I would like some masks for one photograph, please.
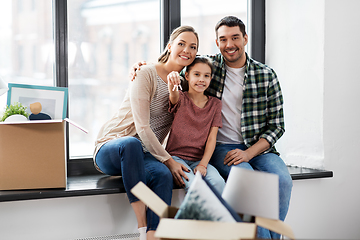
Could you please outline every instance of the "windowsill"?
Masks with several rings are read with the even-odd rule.
[[[99,195],[108,194],[125,193],[121,177],[110,176],[98,173],[93,167],[91,159],[84,160],[70,161],[68,164],[68,172],[67,185],[66,189],[45,189],[27,190],[5,191],[0,191],[0,202],[30,200],[40,199],[57,198],[82,196]],[[320,170],[296,167],[288,167],[288,168],[293,180],[299,180],[319,178],[328,178],[333,176],[333,171]]]

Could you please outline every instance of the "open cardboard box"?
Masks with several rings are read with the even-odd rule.
[[[66,166],[65,135],[65,121],[75,124],[69,120],[65,119],[63,120],[52,120],[32,121],[7,123],[1,122],[0,125],[0,190],[38,189],[51,188],[66,188],[66,177],[67,179]]]
[[[255,222],[251,223],[242,222],[236,223],[217,222],[193,220],[173,219],[178,209],[177,207],[169,206],[143,183],[140,182],[130,191],[160,217],[160,222],[156,231],[155,236],[161,239],[206,239],[210,240],[215,239],[256,239],[256,232],[257,226],[261,226],[291,239],[295,239],[291,227],[279,220],[270,219],[259,217],[255,217]]]

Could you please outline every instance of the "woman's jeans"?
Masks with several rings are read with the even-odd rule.
[[[205,178],[219,193],[221,195],[225,186],[225,182],[224,180],[216,169],[216,168],[209,164],[207,166],[207,173],[205,177]],[[184,171],[184,172],[189,179],[189,181],[185,180],[183,176],[182,178],[185,184],[184,190],[187,192],[192,182],[195,177],[194,170],[200,162],[201,161],[191,161],[182,159],[176,156],[172,156],[173,159],[177,162],[181,163],[191,171],[189,172]]]
[[[271,173],[277,174],[279,177],[279,219],[284,221],[288,211],[290,200],[292,188],[292,179],[284,162],[279,156],[273,153],[267,153],[258,156],[252,159],[248,162],[243,162],[237,165],[239,167]],[[248,148],[243,144],[221,144],[217,145],[210,161],[213,166],[218,169],[219,173],[226,179],[227,179],[231,166],[224,165],[224,161],[226,154],[230,151],[234,149],[246,150]],[[280,238],[280,235],[263,228],[258,228],[258,238]]]
[[[171,205],[172,192],[173,188],[173,179],[170,170],[149,153],[144,153],[141,143],[136,137],[122,137],[110,141],[103,145],[97,153],[95,161],[101,171],[108,175],[121,175],[126,192],[129,199],[130,203],[140,201],[130,191],[140,180],[144,183],[163,200],[169,205]],[[154,212],[147,208],[147,230],[156,230],[159,222],[159,217]]]

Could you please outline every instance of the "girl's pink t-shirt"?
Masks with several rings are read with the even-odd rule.
[[[222,127],[221,107],[222,107],[220,100],[212,96],[208,96],[209,99],[204,108],[200,108],[194,104],[189,97],[187,92],[181,92],[180,90],[179,101],[173,106],[170,102],[169,112],[175,114],[166,148],[167,151],[170,155],[179,157],[186,160],[197,161],[201,160],[203,156],[208,135],[211,127]]]

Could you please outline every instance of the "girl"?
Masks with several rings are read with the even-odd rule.
[[[107,122],[102,127],[97,138],[94,156],[94,163],[98,170],[109,175],[121,175],[129,200],[137,218],[140,235],[140,239],[154,239],[154,234],[160,218],[149,209],[130,192],[131,188],[141,181],[147,185],[170,206],[173,187],[172,174],[177,184],[184,185],[181,176],[187,179],[184,171],[188,171],[186,167],[175,161],[165,150],[162,144],[171,126],[173,118],[167,110],[169,94],[167,90],[167,75],[173,71],[179,72],[193,61],[196,55],[198,47],[198,35],[191,26],[181,26],[174,30],[164,51],[159,58],[157,64],[143,66],[137,73],[136,79],[132,83],[118,112]],[[147,235],[145,232],[147,225]]]
[[[184,172],[191,181],[185,181],[185,190],[187,191],[196,172],[199,171],[218,191],[221,194],[225,185],[225,182],[216,169],[208,163],[216,146],[216,138],[219,127],[222,127],[221,108],[221,101],[214,97],[204,95],[204,91],[208,88],[212,77],[213,67],[210,59],[203,57],[198,57],[186,68],[185,77],[188,84],[188,92],[177,91],[176,89],[180,82],[179,72],[173,72],[168,75],[168,85],[170,105],[169,112],[174,115],[174,119],[166,149],[168,153],[172,155],[174,160],[192,169],[194,172]]]

